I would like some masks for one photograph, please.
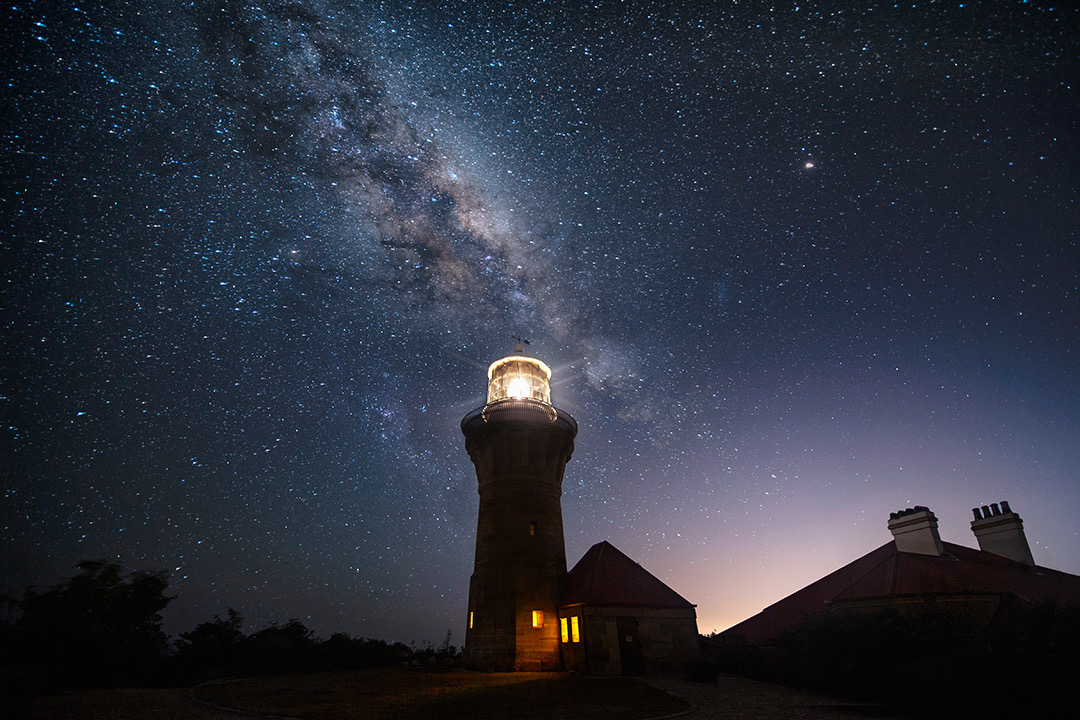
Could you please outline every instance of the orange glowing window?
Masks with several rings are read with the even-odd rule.
[[[568,625],[568,621],[565,617],[560,619],[561,640],[564,644],[569,641]]]
[[[580,642],[579,621],[579,617],[574,615],[571,619],[571,632],[572,642],[576,643]]]
[[[537,628],[543,627],[543,610],[532,610],[532,627]]]
[[[535,536],[536,532],[536,523],[534,522],[530,522],[529,527],[529,532],[530,536]]]
[[[473,628],[474,612],[470,610],[469,615],[468,628],[471,629]]]

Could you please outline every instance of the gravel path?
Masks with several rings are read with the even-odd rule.
[[[690,720],[850,720],[855,717],[871,720],[887,720],[891,717],[884,709],[842,701],[786,687],[733,676],[721,675],[715,684],[695,683],[668,676],[651,676],[642,679],[649,684],[686,700],[695,707],[691,712],[682,716]]]

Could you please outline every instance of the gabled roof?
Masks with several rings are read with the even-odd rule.
[[[893,541],[886,544],[770,606],[758,614],[721,633],[725,637],[757,644],[777,639],[784,631],[808,617],[823,613],[830,604],[859,601],[921,596],[928,594],[1011,594],[1035,604],[1051,601],[1080,604],[1080,576],[1018,562],[990,553],[943,541],[943,555],[937,556],[900,552]]]
[[[694,606],[608,542],[604,541],[591,547],[569,573],[560,606],[583,604],[591,606],[675,607],[684,608]]]

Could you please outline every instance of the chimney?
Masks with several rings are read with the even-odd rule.
[[[936,516],[926,506],[916,506],[890,514],[888,526],[893,535],[897,550],[903,552],[937,556],[942,555],[943,547],[939,536]]]
[[[978,508],[973,508],[974,519],[971,523],[971,528],[977,539],[980,550],[1033,566],[1035,565],[1023,528],[1023,523],[1019,515],[1012,511],[1007,501],[1001,501],[1000,506],[996,503]]]

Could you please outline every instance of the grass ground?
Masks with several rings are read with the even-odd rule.
[[[390,720],[474,720],[515,718],[522,720],[603,720],[649,718],[681,712],[689,708],[685,701],[631,679],[586,677],[563,673],[480,673],[457,670],[431,671],[406,668],[243,679],[202,686],[196,690],[199,698],[218,705],[272,715],[333,720],[369,719]]]
[[[165,688],[120,688],[92,690],[70,691],[36,698],[28,716],[34,720],[146,720],[150,718],[154,720],[237,720],[238,716],[234,713],[224,713],[191,700],[187,689]],[[1,706],[7,718],[24,718],[28,713],[17,708]]]

